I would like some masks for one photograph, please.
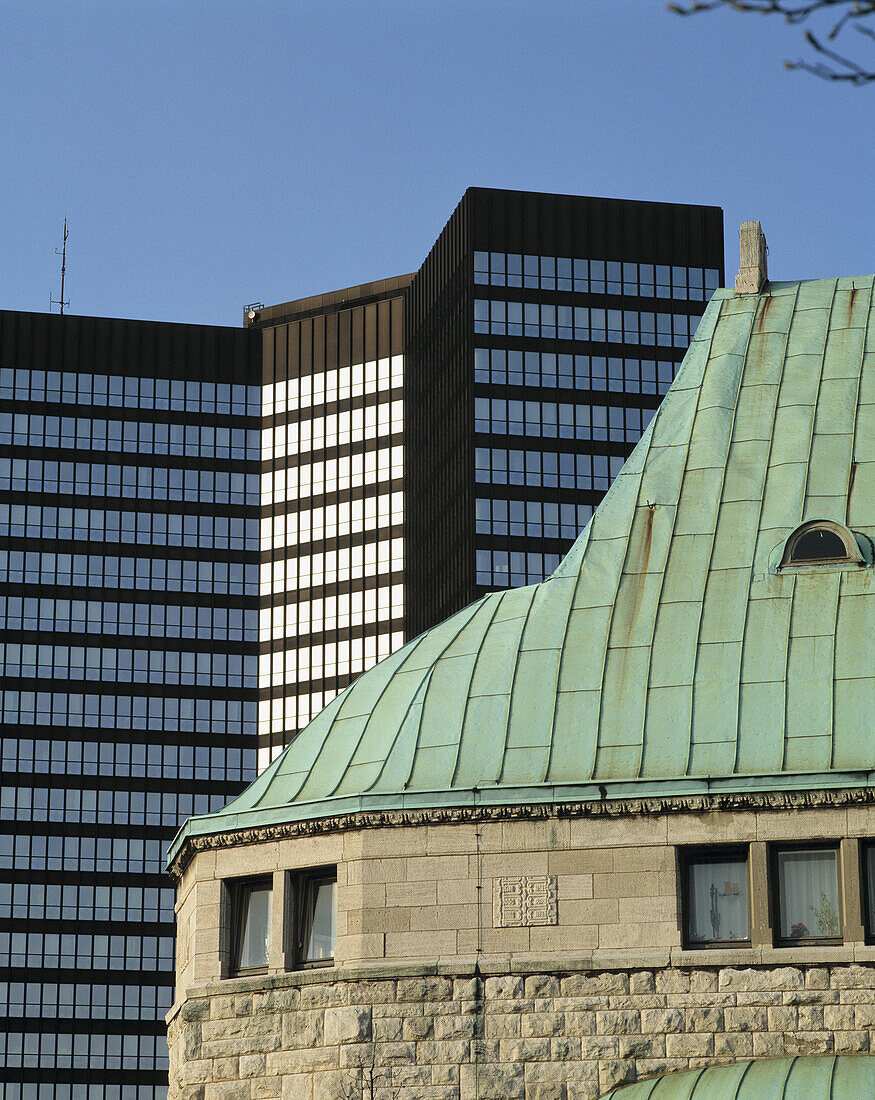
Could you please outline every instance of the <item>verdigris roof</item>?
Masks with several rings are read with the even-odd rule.
[[[875,1095],[875,1057],[868,1055],[831,1055],[761,1060],[749,1060],[664,1076],[617,1088],[606,1094],[602,1100],[858,1100]]]
[[[872,567],[824,568],[812,573],[776,573],[774,556],[797,525],[815,519],[837,520],[862,536],[875,537],[875,330],[872,277],[770,284],[760,295],[717,291],[661,408],[588,525],[553,576],[538,585],[489,595],[412,641],[360,677],[322,712],[245,792],[221,811],[190,820],[175,841],[175,852],[187,836],[369,810],[566,801],[651,795],[869,785],[875,768],[875,599]]]

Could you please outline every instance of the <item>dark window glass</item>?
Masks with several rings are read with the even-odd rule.
[[[875,844],[870,843],[862,846],[863,892],[864,920],[867,940],[872,941],[875,937]]]
[[[820,941],[841,942],[842,926],[840,913],[837,851],[836,847],[800,848],[777,849],[774,853],[774,883],[778,939],[781,944]]]
[[[684,935],[687,946],[702,946],[749,941],[749,893],[747,851],[742,849],[710,849],[686,853],[683,858]]]
[[[296,892],[298,901],[296,927],[296,960],[299,965],[324,965],[333,961],[336,941],[336,869],[332,868],[299,875]]]
[[[234,934],[232,958],[232,972],[236,974],[245,971],[266,969],[269,957],[272,898],[272,887],[270,878],[232,884],[232,927]]]
[[[847,551],[843,542],[838,535],[831,531],[817,528],[807,531],[794,543],[791,561],[807,561],[828,560],[847,557]]]

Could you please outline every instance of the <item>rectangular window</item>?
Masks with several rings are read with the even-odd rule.
[[[865,934],[868,942],[875,942],[875,843],[866,843],[861,845],[862,878],[862,890],[864,913]]]
[[[773,852],[773,865],[774,903],[776,911],[777,944],[783,945],[829,942],[838,943],[842,942],[842,924],[839,905],[838,846],[777,847]]]
[[[749,919],[749,883],[747,850],[743,848],[710,848],[702,850],[691,850],[681,853],[685,944],[689,947],[747,944],[750,938]]]
[[[262,972],[267,969],[270,949],[272,897],[272,883],[270,877],[230,883],[232,927],[231,974],[235,975]]]
[[[336,868],[324,868],[300,874],[296,884],[295,959],[298,966],[305,967],[333,964],[336,940]]]

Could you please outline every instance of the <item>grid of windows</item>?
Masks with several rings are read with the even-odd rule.
[[[9,1021],[4,1065],[5,1096],[126,1095],[160,1100],[166,1092],[167,1060],[163,1018],[172,1000],[173,892],[161,866],[167,845],[185,817],[221,806],[254,775],[257,710],[261,388],[244,380],[260,381],[261,357],[243,331],[0,313],[0,535],[6,540],[0,555],[0,671],[4,678],[0,745],[0,1010]],[[125,374],[110,367],[110,347],[124,349]],[[67,370],[44,371],[45,352]]]
[[[514,253],[474,251],[474,283],[481,284],[538,289],[700,301],[707,301],[719,285],[719,270],[709,268],[564,257],[525,255]]]
[[[123,777],[149,777],[156,778],[242,781],[255,772],[255,749],[211,744],[196,745],[113,740],[62,740],[4,737],[2,741],[2,771],[12,773],[60,773],[85,776],[111,773]],[[89,837],[67,837],[63,842],[85,859]],[[4,840],[0,835],[0,868],[3,864]],[[157,842],[143,841],[154,856]],[[156,871],[164,871],[159,857],[155,855]],[[130,851],[134,850],[132,841],[127,844]],[[37,841],[45,838],[18,838]]]
[[[259,568],[257,563],[229,562],[189,559],[122,557],[98,554],[77,554],[34,551],[9,551],[0,549],[0,583],[107,589],[131,589],[167,592],[197,592],[203,594],[254,596],[258,593]]]
[[[57,599],[50,597],[0,597],[0,619],[4,618],[8,629],[49,630],[66,633],[96,633],[144,637],[208,639],[217,640],[258,640],[258,610],[251,608],[166,604],[121,603],[114,601]]]
[[[613,406],[529,400],[477,397],[475,401],[475,432],[482,434],[528,436],[536,438],[563,438],[585,440],[607,440],[636,443],[657,410],[617,405]]]
[[[479,483],[502,485],[525,485],[535,487],[555,487],[606,491],[619,472],[625,460],[622,456],[614,455],[478,447],[475,451],[475,480]]]
[[[478,498],[476,502],[476,534],[523,536],[531,538],[574,539],[592,515],[592,508],[586,505],[535,500],[496,499]]]
[[[476,569],[477,583],[484,586],[499,587],[514,587],[538,583],[555,571],[561,560],[562,555],[534,551],[513,551],[478,548],[476,552]]]
[[[64,372],[0,367],[0,399],[49,403],[82,404],[90,407],[117,406],[132,408],[258,416],[261,411],[261,386],[230,385],[222,382],[115,375],[100,375],[76,371]]]
[[[0,411],[0,445],[29,446],[50,449],[70,449],[242,460],[260,458],[260,438],[257,430],[204,424],[157,422],[146,420],[106,420],[80,416],[61,416],[38,413]]]
[[[70,462],[36,459],[16,459],[0,457],[0,491],[74,494],[78,497],[92,496],[234,504],[256,504],[259,498],[259,475],[234,471],[221,471],[129,465],[110,465],[86,462]]]
[[[475,348],[475,382],[502,385],[653,394],[665,394],[681,364],[672,361],[598,356],[583,354],[559,354],[555,352],[497,348]]]
[[[698,315],[549,304],[518,300],[490,299],[476,299],[474,303],[474,333],[502,336],[528,336],[544,339],[572,340],[685,348],[694,334],[699,320]]]

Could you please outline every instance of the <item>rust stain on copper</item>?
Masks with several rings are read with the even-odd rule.
[[[755,332],[762,332],[764,323],[774,298],[770,295],[763,298],[760,310],[757,317],[755,325]]]

